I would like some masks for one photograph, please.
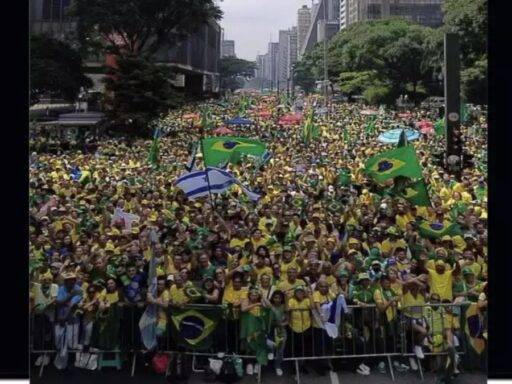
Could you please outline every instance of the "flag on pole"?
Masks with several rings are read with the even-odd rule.
[[[263,156],[266,150],[266,145],[262,142],[257,140],[240,137],[224,136],[220,136],[218,137],[209,137],[202,139],[202,146],[204,163],[207,166],[219,167],[229,162],[233,164],[239,163],[241,159],[241,155],[248,155],[260,158]]]
[[[387,151],[374,156],[367,160],[365,167],[366,174],[374,180],[379,183],[398,176],[403,176],[413,178],[422,178],[422,170],[420,165],[416,156],[415,150],[413,146],[406,146]]]
[[[241,184],[241,182],[234,177],[228,172],[219,168],[207,167],[207,170],[200,170],[187,173],[178,178],[176,184],[186,195],[191,200],[211,194],[220,194],[225,192],[234,184],[239,185],[243,192],[253,201],[257,201],[261,196],[251,191]]]
[[[155,128],[155,130],[153,140],[148,156],[148,162],[151,166],[156,167],[160,166],[159,165],[159,142],[161,134],[161,132],[160,128]]]

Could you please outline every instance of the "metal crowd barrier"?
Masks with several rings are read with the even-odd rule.
[[[292,362],[295,367],[297,383],[300,383],[300,367],[306,360],[313,364],[323,364],[332,370],[332,364],[337,360],[350,359],[354,366],[371,359],[380,359],[387,362],[389,373],[394,382],[395,376],[392,359],[414,357],[413,346],[417,335],[404,308],[399,309],[392,320],[388,321],[384,313],[379,312],[375,305],[359,306],[350,305],[347,312],[341,318],[338,330],[339,336],[333,340],[324,329],[315,326],[315,321],[310,310],[294,310],[302,320],[298,328],[303,328],[308,321],[311,325],[301,332],[294,332],[289,323],[286,328],[286,342],[281,356],[282,362]],[[240,321],[223,318],[218,324],[212,335],[211,347],[200,352],[178,346],[171,331],[171,316],[173,308],[169,307],[166,333],[158,339],[158,351],[163,353],[192,355],[192,372],[204,372],[196,366],[198,359],[218,356],[220,352],[225,355],[236,355],[241,358],[255,360],[255,355],[241,349],[239,337]],[[137,358],[148,352],[142,344],[138,324],[144,309],[136,306],[121,306],[118,340],[114,348],[106,349],[92,343],[94,336],[90,340],[90,347],[94,347],[93,353],[101,354],[110,353],[119,353],[131,358],[131,375],[134,376]],[[57,353],[55,342],[55,322],[50,322],[45,314],[31,314],[30,348],[31,354],[53,355]],[[447,355],[448,344],[444,336],[443,324],[447,316],[446,308],[459,309],[468,303],[459,304],[427,304],[413,308],[421,308],[421,314],[428,314],[421,320],[430,327],[429,338],[441,334],[442,343],[434,350],[425,352],[426,356],[440,356]],[[76,346],[84,344],[86,332],[82,322],[72,325],[78,328],[68,352],[74,354],[83,351]],[[423,372],[420,360],[416,359],[421,380],[423,380]],[[193,304],[185,307],[199,309],[212,306]],[[462,354],[466,352],[465,343],[461,342],[462,350],[455,353]],[[45,365],[42,363],[39,374],[41,378]],[[443,309],[438,312],[431,311],[433,307]],[[463,335],[459,333],[460,342],[464,339]],[[258,377],[258,383],[261,379],[261,368]]]

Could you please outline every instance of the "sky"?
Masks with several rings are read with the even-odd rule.
[[[311,0],[224,0],[218,3],[224,13],[223,18],[220,23],[224,31],[226,40],[235,40],[235,52],[237,57],[249,60],[255,60],[258,53],[262,54],[266,53],[268,44],[271,35],[273,42],[278,42],[278,31],[287,29],[297,24],[297,10],[304,5],[311,6]]]

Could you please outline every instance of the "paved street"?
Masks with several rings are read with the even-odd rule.
[[[75,369],[69,372],[61,373],[57,373],[55,369],[49,367],[44,373],[42,379],[37,378],[39,371],[37,367],[31,371],[31,383],[49,384],[65,382],[75,384],[89,383],[102,384],[126,384],[130,382],[142,382],[149,384],[155,384],[164,382],[163,376],[145,373],[140,370],[136,372],[134,378],[130,377],[129,373],[125,370],[118,372],[112,369],[108,369],[101,372],[93,372]],[[390,377],[384,374],[374,373],[366,377],[346,372],[338,372],[339,383],[362,384],[380,384],[393,383]],[[463,374],[454,381],[454,384],[482,384],[486,382],[486,376],[482,374]],[[293,376],[285,374],[285,376],[279,378],[269,371],[262,375],[262,383],[289,384],[294,384]],[[310,373],[306,375],[301,375],[301,384],[332,384],[329,375],[322,377],[314,373]],[[395,383],[400,384],[421,383],[419,375],[411,374],[396,374]],[[189,384],[196,384],[205,383],[200,373],[192,375]],[[238,383],[245,384],[256,384],[256,376],[252,377],[246,377]],[[427,384],[431,383],[435,383],[435,376],[431,374],[426,374],[423,383]]]

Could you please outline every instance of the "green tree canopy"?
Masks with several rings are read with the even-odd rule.
[[[252,77],[257,66],[255,62],[245,60],[234,57],[226,57],[219,60],[219,70],[221,81],[221,87],[224,89],[229,89],[232,91],[236,89],[240,88],[244,85],[244,81],[241,80],[240,77]]]
[[[141,55],[152,55],[164,46],[172,45],[189,34],[194,32],[201,26],[211,20],[219,20],[223,14],[220,8],[214,4],[213,0],[75,0],[71,14],[77,16],[79,36],[81,42],[86,45],[88,41],[101,41],[105,50],[120,56],[134,57]]]
[[[30,37],[30,96],[31,104],[37,103],[41,95],[47,93],[56,94],[69,101],[74,101],[78,92],[81,87],[92,87],[92,81],[84,75],[82,64],[82,58],[79,53],[66,43],[56,40],[45,35],[34,35]]]

